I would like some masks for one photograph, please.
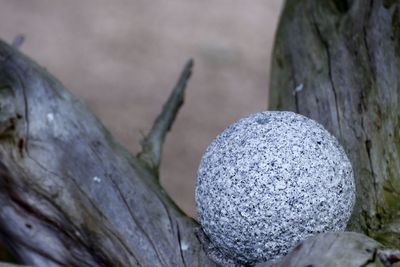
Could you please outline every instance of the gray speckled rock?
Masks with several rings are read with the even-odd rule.
[[[342,148],[334,137],[318,123],[301,115],[290,112],[261,112],[240,120],[227,128],[210,144],[201,161],[198,173],[195,192],[197,209],[202,227],[212,242],[230,257],[244,263],[253,263],[277,258],[286,254],[290,248],[298,242],[315,233],[344,230],[351,214],[355,199],[355,188],[351,164]]]

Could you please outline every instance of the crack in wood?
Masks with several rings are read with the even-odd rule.
[[[333,77],[332,64],[331,60],[331,56],[328,42],[325,39],[320,29],[318,24],[314,13],[312,13],[312,24],[313,24],[317,34],[318,38],[321,42],[324,47],[324,49],[326,53],[327,58],[328,74],[329,80],[331,85],[331,89],[334,97],[334,101],[335,107],[336,117],[338,128],[337,132],[338,132],[341,137],[342,135],[340,116],[338,101],[337,91],[335,87],[335,83]]]
[[[181,235],[179,227],[179,225],[180,224],[176,223],[177,235],[180,256],[182,260],[183,266],[187,266],[183,253],[182,244]]]

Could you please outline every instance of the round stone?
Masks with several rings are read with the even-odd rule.
[[[288,250],[298,242],[314,234],[325,232],[343,231],[351,214],[355,199],[355,188],[351,164],[342,148],[334,137],[318,123],[301,115],[290,112],[261,112],[242,119],[226,128],[208,147],[201,161],[198,172],[195,191],[196,205],[202,228],[213,244],[229,257],[243,263],[254,263],[278,258],[287,254]]]

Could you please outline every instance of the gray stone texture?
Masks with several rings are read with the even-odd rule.
[[[355,190],[352,167],[344,151],[335,138],[318,123],[301,115],[290,112],[261,112],[242,119],[225,129],[209,146],[204,154],[199,167],[195,192],[197,211],[203,229],[213,243],[229,257],[244,263],[252,263],[279,258],[298,242],[316,233],[344,230],[351,214],[355,199]]]

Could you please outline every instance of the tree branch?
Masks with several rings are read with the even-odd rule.
[[[183,104],[184,100],[184,92],[188,81],[191,75],[193,66],[193,61],[191,58],[186,64],[175,87],[172,92],[167,101],[164,105],[162,111],[158,116],[153,125],[149,133],[142,141],[142,151],[137,155],[154,173],[158,174],[159,165],[161,160],[162,148],[167,132],[170,130],[180,108]]]
[[[0,237],[20,263],[47,267],[69,266],[73,267],[80,266],[94,267],[101,266],[216,266],[207,257],[194,233],[198,226],[196,222],[182,213],[156,180],[156,175],[143,165],[142,161],[118,144],[97,118],[92,114],[58,81],[45,70],[13,47],[0,40]],[[149,150],[159,163],[160,154],[154,151],[160,150],[161,144],[182,100],[184,86],[189,75],[192,63],[189,62],[176,89],[164,108],[165,112],[155,124],[148,139]]]

